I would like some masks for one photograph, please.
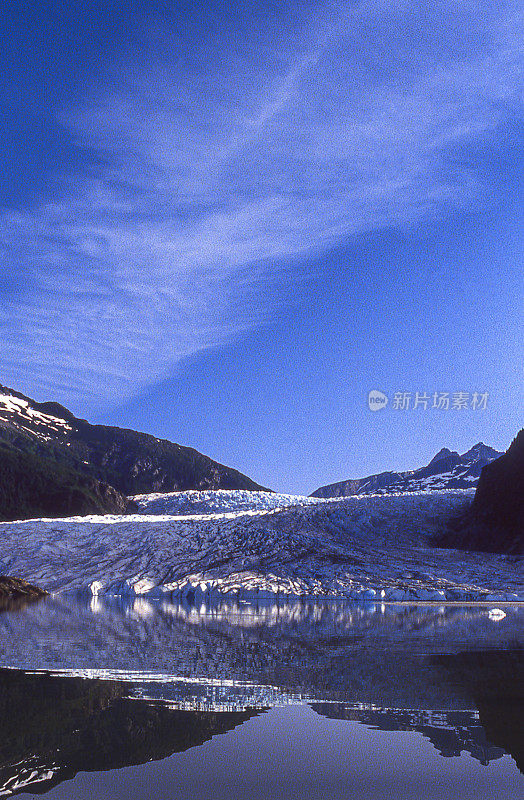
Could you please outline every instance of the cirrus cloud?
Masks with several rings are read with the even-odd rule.
[[[406,225],[447,211],[489,201],[489,173],[479,174],[450,156],[455,150],[494,132],[522,108],[522,14],[516,6],[479,2],[457,4],[365,2],[353,5],[332,2],[309,8],[299,26],[290,24],[272,49],[232,45],[218,76],[212,76],[213,42],[208,41],[209,71],[168,58],[163,51],[138,66],[129,63],[101,89],[61,112],[59,120],[77,146],[98,154],[97,163],[60,175],[52,193],[26,208],[1,212],[0,235],[4,266],[1,350],[4,382],[71,403],[84,411],[128,397],[149,383],[164,377],[182,358],[228,342],[263,322],[298,292],[308,273],[285,268],[352,235],[393,225]]]

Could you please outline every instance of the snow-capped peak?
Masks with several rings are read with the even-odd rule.
[[[487,459],[491,460],[501,455],[501,453],[481,442],[479,442],[463,454],[461,456],[462,459],[468,459],[472,461],[476,461],[480,459]]]
[[[443,447],[425,467],[403,472],[387,472],[362,478],[350,480],[322,487],[314,492],[312,496],[324,498],[363,494],[387,494],[434,490],[474,488],[477,484],[482,468],[491,461],[503,454],[483,443],[479,442],[462,455]]]

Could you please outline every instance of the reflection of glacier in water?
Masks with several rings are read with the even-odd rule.
[[[232,684],[217,684],[162,680],[129,675],[125,681],[119,681],[111,672],[102,680],[81,678],[70,673],[68,677],[26,673],[12,670],[0,670],[0,707],[4,721],[0,735],[0,796],[7,796],[24,791],[43,791],[69,778],[79,771],[98,771],[156,760],[201,744],[215,736],[229,731],[267,709],[274,702],[297,702],[302,698],[278,694],[270,687],[239,687]],[[440,711],[380,708],[362,704],[312,703],[311,707],[320,715],[332,719],[345,719],[385,731],[415,731],[429,740],[441,755],[450,756],[467,752],[483,765],[503,756],[506,750],[488,741],[477,711]],[[267,702],[259,708],[245,707],[246,702]]]
[[[124,685],[127,698],[161,704],[172,709],[224,712],[251,709],[265,710],[270,707],[303,703],[309,700],[309,695],[286,691],[277,686],[242,682],[237,680],[218,680],[199,678],[186,678],[173,675],[102,669],[65,669],[54,671],[32,671],[32,675],[45,675],[65,679],[81,679],[110,681]]]
[[[93,669],[162,674],[193,679],[231,680],[297,689],[308,695],[319,690],[322,700],[353,687],[352,680],[360,668],[381,673],[385,682],[390,665],[418,663],[420,655],[505,648],[522,640],[524,607],[505,606],[505,618],[491,619],[488,607],[380,605],[335,602],[276,604],[225,603],[198,607],[185,604],[136,598],[129,601],[95,598],[82,602],[51,597],[13,613],[0,614],[1,666],[28,669]],[[336,673],[336,685],[328,678]]]
[[[0,733],[0,795],[47,789],[82,771],[98,771],[151,761],[195,747],[272,709],[310,707],[322,719],[402,736],[417,733],[443,756],[471,755],[479,765],[498,762],[507,752],[522,770],[524,766],[522,733],[523,687],[522,609],[507,607],[505,619],[491,620],[486,607],[359,606],[339,603],[272,605],[225,604],[199,609],[187,605],[143,600],[81,603],[53,599],[0,616],[3,668],[0,672],[0,710],[4,724]]]

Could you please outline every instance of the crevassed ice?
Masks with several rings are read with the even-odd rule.
[[[5,573],[22,577],[53,592],[80,590],[97,595],[162,597],[169,593],[194,602],[206,602],[211,596],[266,599],[281,595],[287,597],[339,597],[378,602],[431,602],[479,600],[486,595],[486,602],[519,602],[524,599],[523,567],[500,556],[444,550],[430,547],[430,538],[441,530],[447,519],[471,503],[472,492],[461,490],[390,496],[362,496],[301,503],[299,497],[286,507],[242,510],[251,492],[206,492],[205,503],[225,502],[232,511],[208,514],[156,514],[19,521],[0,524],[0,564]],[[257,493],[254,502],[265,501],[264,493]]]

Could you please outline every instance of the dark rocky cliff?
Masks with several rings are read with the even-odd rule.
[[[449,532],[444,535],[440,542],[443,546],[491,552],[499,552],[517,555],[524,555],[524,428],[514,440],[506,453],[485,466],[482,470],[473,502],[470,509],[460,518],[454,521]]]
[[[479,549],[520,553],[524,553],[524,428],[519,433],[505,454],[483,468],[471,510],[473,522],[478,526],[476,542]]]

